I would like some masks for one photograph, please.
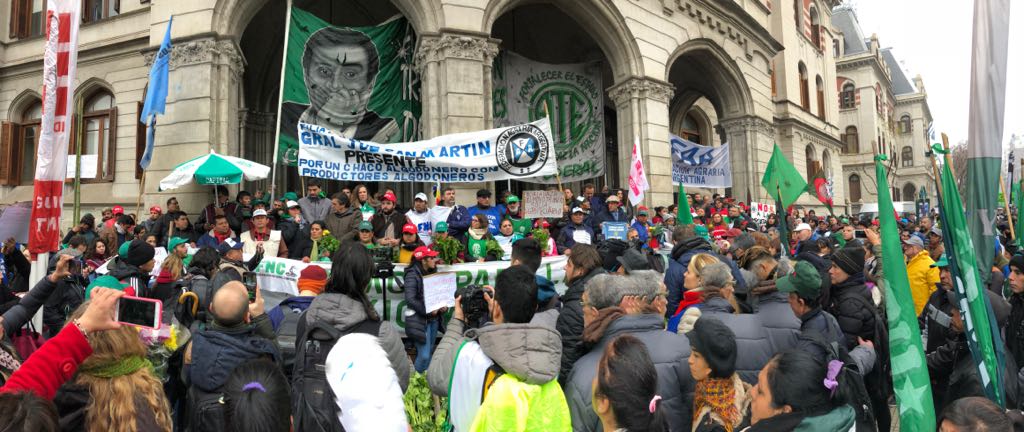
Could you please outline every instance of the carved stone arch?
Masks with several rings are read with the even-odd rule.
[[[253,18],[265,5],[270,0],[217,0],[213,13],[212,30],[222,36],[228,36],[238,41]],[[387,0],[407,18],[418,34],[435,32],[444,26],[442,7],[439,0]]]
[[[530,0],[491,0],[484,9],[481,29],[484,33],[491,34],[493,25],[504,14],[520,6],[528,4],[549,4],[561,10],[575,19],[578,23],[597,44],[606,56],[613,73],[615,83],[620,83],[631,77],[645,76],[639,48],[618,7],[610,0],[594,0],[586,2],[575,0],[549,0],[542,2]]]
[[[719,118],[731,118],[754,113],[753,102],[749,87],[740,68],[717,42],[707,39],[693,39],[679,46],[668,59],[666,70],[666,80],[676,86],[677,92],[675,97],[689,100],[690,104],[702,95],[707,97],[715,107]],[[673,67],[681,60],[687,60],[678,68]]]
[[[38,92],[30,89],[26,89],[16,96],[11,102],[8,109],[7,120],[18,124],[22,119],[22,113],[31,106],[37,102],[41,102],[42,98]]]
[[[105,91],[109,93],[113,96],[115,96],[115,92],[112,85],[101,79],[96,77],[92,77],[87,79],[87,80],[76,86],[74,99],[76,103],[81,98],[87,98],[99,91]]]

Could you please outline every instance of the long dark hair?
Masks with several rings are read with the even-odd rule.
[[[111,256],[111,252],[110,248],[102,238],[96,237],[89,244],[85,255],[85,259],[106,259]],[[96,246],[100,243],[105,244],[104,253],[101,257],[96,255]]]
[[[235,368],[224,385],[225,424],[229,432],[289,432],[291,428],[291,412],[290,385],[279,367],[266,359],[255,359],[242,364]]]
[[[357,242],[346,240],[339,247],[333,258],[330,278],[325,288],[325,292],[343,294],[362,303],[367,316],[374,320],[380,320],[378,316],[366,294],[366,290],[370,283],[375,267],[373,260],[366,247]]]
[[[667,430],[667,426],[664,409],[658,406],[660,402],[655,400],[658,384],[658,375],[647,349],[643,343],[634,336],[624,335],[617,337],[608,344],[599,362],[597,374],[597,386],[594,390],[595,395],[608,399],[615,417],[618,427],[631,431],[642,431],[659,432]],[[653,400],[654,412],[649,409]]]
[[[811,414],[826,412],[845,403],[840,397],[833,398],[830,390],[823,385],[827,372],[827,367],[825,363],[807,352],[796,350],[792,350],[776,354],[766,366],[767,383],[772,396],[772,407],[778,409],[786,405],[790,406],[794,412]],[[842,373],[836,377],[840,387],[852,384],[844,382]],[[837,392],[837,397],[844,392]]]

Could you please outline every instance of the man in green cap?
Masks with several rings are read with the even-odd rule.
[[[826,350],[828,346],[838,347],[840,358],[845,358],[845,337],[834,316],[823,310],[819,302],[821,291],[821,276],[812,264],[804,261],[799,261],[795,264],[793,273],[778,279],[775,284],[779,292],[788,294],[790,307],[801,322],[796,348],[813,355],[822,360],[826,360],[829,354]],[[861,375],[868,374],[875,362],[876,355],[872,342],[859,339],[860,344],[849,353],[849,357],[856,364]]]
[[[953,284],[951,274],[948,268],[949,264],[946,254],[942,254],[939,258],[931,267],[939,269],[940,279],[924,307],[920,316],[924,330],[922,336],[925,340],[925,353],[929,354],[947,343],[947,333],[951,320],[951,312],[955,305],[951,304],[948,300],[946,293],[953,289]]]

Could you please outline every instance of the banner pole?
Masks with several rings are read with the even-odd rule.
[[[559,187],[559,191],[564,193],[564,189],[562,185],[560,174],[560,170],[557,166],[557,156],[556,159],[556,179]],[[544,106],[544,115],[549,121],[549,128],[550,126],[550,119],[547,100],[545,99],[543,106]],[[554,143],[551,143],[552,147],[554,147]],[[552,132],[552,134],[552,140],[554,137]]]
[[[282,59],[280,72],[279,89],[279,99],[275,121],[274,148],[273,152],[271,180],[269,187],[270,197],[269,201],[272,202],[275,196],[276,184],[276,173],[278,165],[280,140],[281,119],[284,94],[285,71],[286,71],[288,47],[288,43],[290,32],[290,20],[292,8],[292,0],[287,0],[286,5],[286,13],[284,39],[282,49]]]
[[[74,184],[73,213],[73,219],[72,223],[77,225],[80,219],[80,206],[81,194],[80,190],[81,182],[81,166],[82,144],[81,139],[83,124],[84,100],[80,98],[76,108],[77,118],[75,121],[75,134],[72,138],[75,140],[76,152],[76,162]]]
[[[1002,194],[1004,198],[1004,207],[1009,225],[1010,230],[1011,240],[1015,240],[1016,236],[1013,223],[1013,219],[1011,214],[1009,204],[1010,198],[1006,191],[1006,187],[1004,181],[1004,177],[1000,172],[999,181],[1000,187]]]

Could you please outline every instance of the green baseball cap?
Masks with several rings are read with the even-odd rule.
[[[362,221],[358,226],[358,230],[361,231],[373,231],[373,228],[371,223],[367,221]]]
[[[169,240],[168,247],[168,251],[173,251],[178,245],[182,244],[186,244],[189,242],[188,239],[183,238],[179,237],[174,237]]]
[[[441,221],[436,224],[434,228],[434,232],[439,233],[447,233],[449,228],[447,223],[443,221]]]
[[[122,291],[131,285],[122,283],[113,276],[105,275],[99,277],[90,284],[88,286],[85,291],[85,300],[89,300],[91,291],[97,287],[117,289]]]
[[[942,268],[947,267],[949,266],[949,262],[945,253],[944,253],[940,256],[939,260],[935,261],[930,267],[937,268]]]
[[[798,261],[794,267],[794,273],[780,278],[776,280],[776,286],[779,292],[787,293],[794,292],[801,298],[816,298],[820,295],[821,285],[821,277],[817,270],[811,264],[804,261]]]
[[[128,251],[131,241],[124,241],[118,250],[118,255],[123,257],[123,256],[127,255]]]
[[[695,226],[695,231],[696,235],[705,239],[706,240],[710,241],[710,236],[707,227],[703,225],[699,225]]]
[[[506,198],[506,203],[509,204],[513,203],[517,203],[520,201],[518,197],[514,195],[511,195]]]
[[[298,197],[296,193],[292,192],[287,192],[281,197],[280,201],[284,202],[291,201],[297,201]]]

